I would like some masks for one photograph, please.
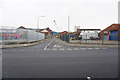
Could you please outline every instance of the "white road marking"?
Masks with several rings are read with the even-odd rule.
[[[66,50],[64,48],[60,48],[60,50]]]
[[[89,49],[94,49],[92,48],[86,48]]]
[[[99,48],[93,48],[96,49],[101,49]]]
[[[47,46],[43,49],[45,50],[49,47]]]
[[[51,49],[47,49],[45,50],[49,50]]]
[[[79,49],[85,50],[87,48],[81,48]]]
[[[73,50],[71,48],[67,48],[67,50]]]
[[[58,50],[55,48],[51,49],[54,50]]]
[[[53,46],[56,47],[60,47],[62,46],[56,45]]]
[[[56,47],[56,45],[53,46]]]
[[[80,50],[78,48],[74,48],[74,50]]]
[[[44,50],[46,50],[50,44],[51,42],[52,44],[52,41],[47,44],[49,45],[45,47]]]

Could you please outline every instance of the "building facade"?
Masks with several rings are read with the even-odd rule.
[[[86,40],[90,40],[88,39],[94,38],[98,39],[99,35],[100,29],[77,29],[77,34],[80,34],[81,35],[83,40],[85,39]]]
[[[109,26],[103,30],[99,33],[100,35],[100,39],[103,40],[101,39],[106,40],[113,40],[117,41],[120,40],[120,24],[113,24]]]

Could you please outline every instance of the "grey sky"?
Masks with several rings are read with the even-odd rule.
[[[0,3],[0,14],[2,18],[2,22],[1,25],[5,26],[9,26],[16,27],[23,26],[32,28],[36,28],[37,24],[37,16],[42,16],[42,15],[46,16],[43,18],[41,17],[40,20],[39,25],[40,23],[40,28],[44,28],[49,27],[54,30],[60,31],[67,30],[67,26],[68,22],[67,19],[69,15],[70,17],[70,31],[74,31],[74,26],[76,25],[80,25],[81,27],[79,28],[98,28],[103,29],[110,25],[114,23],[118,23],[118,1],[120,0],[1,0]],[[54,26],[54,24],[53,20],[56,20],[57,27]]]

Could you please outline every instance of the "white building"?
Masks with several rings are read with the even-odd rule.
[[[90,39],[90,37],[98,38],[99,37],[98,32],[94,31],[96,32],[88,32],[84,31],[86,32],[82,31],[81,33],[82,37],[82,39]]]
[[[90,39],[91,37],[98,38],[99,36],[100,29],[78,29],[77,33],[81,33],[80,34],[82,37],[82,39]]]

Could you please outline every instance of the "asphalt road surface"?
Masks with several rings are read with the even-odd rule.
[[[63,44],[58,40],[55,37],[44,42],[34,46],[17,48],[3,49],[3,78],[84,78],[88,76],[92,77],[93,78],[117,78],[118,74],[118,49],[116,48],[95,48],[75,47],[67,46]]]
[[[0,49],[0,80],[2,77],[2,49]],[[1,45],[0,44],[0,46],[1,46]]]

